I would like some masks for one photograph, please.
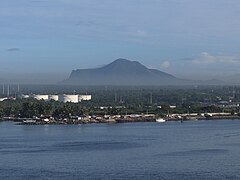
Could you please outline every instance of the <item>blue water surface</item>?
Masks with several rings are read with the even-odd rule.
[[[15,124],[11,122],[0,122],[0,179],[111,179],[190,179],[240,179],[240,121],[236,120],[216,120],[214,121],[196,121],[180,123],[179,122],[155,123],[98,124],[68,125],[23,126]]]

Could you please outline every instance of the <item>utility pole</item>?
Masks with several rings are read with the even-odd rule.
[[[152,104],[153,103],[152,92],[150,94],[150,104]]]
[[[236,95],[235,88],[234,86],[233,88],[233,93],[232,91],[233,95],[233,101],[235,98],[235,93]]]
[[[10,94],[10,88],[8,83],[7,95],[8,98]]]
[[[3,92],[2,92],[4,96],[5,92],[5,85],[3,83]]]
[[[188,113],[190,116],[190,111],[191,107],[189,104],[188,109]]]
[[[115,104],[117,101],[117,93],[115,93]]]
[[[124,97],[120,96],[120,103],[123,103],[123,98]]]

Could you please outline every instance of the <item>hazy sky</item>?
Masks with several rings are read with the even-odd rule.
[[[238,73],[240,66],[240,0],[234,0],[112,0],[1,0],[0,7],[0,74],[6,74],[11,72],[20,73],[70,73],[72,69],[98,67],[108,63],[120,57],[138,61],[149,67],[155,68],[178,76],[203,79]]]

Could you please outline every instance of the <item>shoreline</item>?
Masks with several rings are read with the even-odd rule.
[[[89,124],[107,124],[126,123],[132,123],[147,122],[151,122],[160,123],[155,121],[158,118],[147,118],[129,119],[123,119],[125,118],[117,119],[95,120],[96,119],[80,120],[70,120],[72,119],[64,120],[52,120],[48,121],[29,119],[18,119],[14,118],[10,119],[9,117],[8,119],[4,118],[6,119],[1,119],[0,122],[4,122],[8,121],[15,122],[17,126],[18,125],[70,125]],[[211,121],[228,120],[240,120],[240,116],[232,115],[230,116],[221,116],[203,117],[201,116],[189,117],[185,119],[171,118],[162,118],[166,121],[164,122],[160,122],[163,124],[167,122],[178,122],[197,121],[208,121],[213,120]]]

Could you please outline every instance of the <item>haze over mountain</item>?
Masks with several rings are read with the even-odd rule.
[[[225,76],[221,77],[222,80],[226,82],[228,82],[233,85],[240,85],[240,73],[236,73],[238,74],[228,75],[230,76]]]
[[[61,73],[43,73],[45,72],[39,73],[20,73],[10,72],[8,73],[0,73],[0,84],[36,84],[36,85],[40,84],[49,85],[58,83],[60,81],[68,76],[68,74],[63,72]]]
[[[132,61],[125,59],[117,59],[111,63],[102,67],[93,69],[81,69],[73,70],[69,78],[63,81],[63,84],[91,85],[182,85],[205,84],[218,84],[221,82],[215,80],[207,82],[190,80],[180,79],[170,74],[160,71],[156,69],[150,69],[140,63],[136,61]]]

